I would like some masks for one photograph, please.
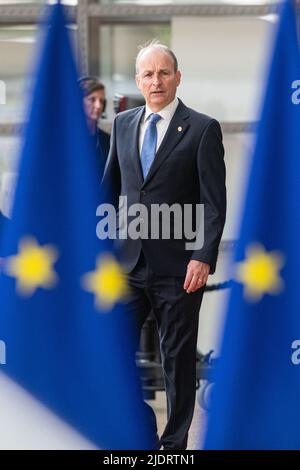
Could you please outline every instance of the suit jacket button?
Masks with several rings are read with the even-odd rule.
[[[141,193],[141,195],[144,195],[142,196],[146,195],[146,191],[142,190]]]

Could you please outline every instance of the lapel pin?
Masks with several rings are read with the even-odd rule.
[[[178,128],[178,132],[181,132],[182,131],[182,127],[180,125]]]

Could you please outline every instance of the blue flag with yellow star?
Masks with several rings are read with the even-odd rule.
[[[135,449],[152,448],[153,440],[145,416],[139,379],[135,365],[133,335],[122,302],[126,293],[126,281],[108,241],[96,237],[96,208],[102,201],[99,185],[97,158],[93,151],[82,106],[82,97],[77,84],[77,74],[62,6],[58,4],[50,7],[44,44],[41,52],[20,162],[19,173],[11,222],[4,235],[3,251],[5,255],[0,284],[1,309],[0,314],[0,338],[6,348],[6,363],[1,366],[0,371],[26,390],[97,447],[107,449]]]
[[[295,8],[292,1],[288,0],[282,6],[262,112],[258,130],[240,234],[236,252],[235,279],[229,302],[220,359],[212,399],[212,407],[205,442],[205,449],[300,449],[299,425],[300,421],[300,368],[296,341],[300,339],[300,290],[298,285],[299,270],[300,210],[300,58],[297,34]]]

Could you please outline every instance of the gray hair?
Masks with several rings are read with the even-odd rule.
[[[169,55],[172,59],[174,63],[174,69],[175,73],[177,72],[178,68],[178,62],[176,57],[173,51],[167,46],[163,44],[162,44],[157,40],[152,40],[149,44],[149,42],[141,46],[139,46],[139,51],[136,58],[135,66],[136,70],[136,74],[138,74],[138,64],[142,56],[147,52],[151,50],[158,50]]]

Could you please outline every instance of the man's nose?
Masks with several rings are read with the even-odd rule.
[[[154,74],[153,77],[153,85],[155,86],[159,86],[161,82],[161,78],[159,74]]]

